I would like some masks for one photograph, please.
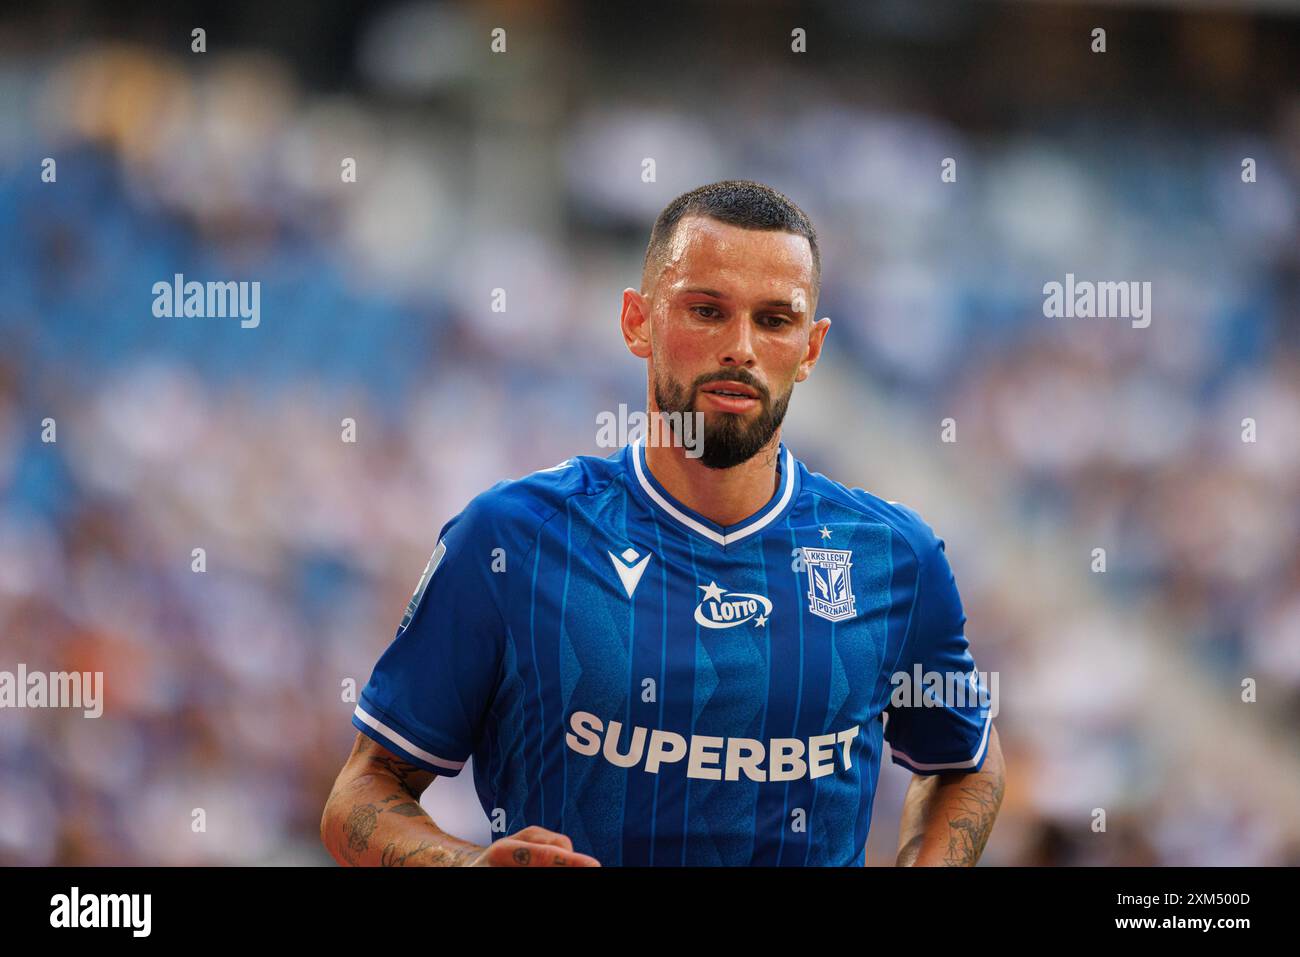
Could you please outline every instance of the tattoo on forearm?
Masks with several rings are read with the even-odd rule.
[[[380,753],[381,748],[372,741],[367,739],[362,742],[362,753],[367,753],[371,764],[383,769],[393,776],[404,790],[410,790],[409,781],[411,776],[424,770],[409,762],[385,753]]]
[[[378,825],[380,815],[384,813],[394,813],[400,816],[411,818],[423,816],[425,812],[417,801],[410,800],[410,793],[392,795],[383,799],[382,806],[371,803],[358,804],[353,806],[343,824],[344,842],[341,849],[349,863],[356,863],[359,856],[369,849],[371,839]],[[389,803],[399,799],[401,803]]]
[[[948,812],[949,840],[944,862],[948,866],[974,866],[983,852],[989,837],[1003,797],[1004,784],[1000,778],[983,779],[977,778],[960,789],[956,806]]]
[[[381,866],[388,867],[404,866],[408,859],[433,848],[433,843],[426,841],[422,841],[415,848],[405,851],[399,850],[397,844],[393,842],[388,843],[382,852],[380,862]]]
[[[382,767],[394,776],[402,786],[406,788],[409,776],[421,769],[407,762],[387,757],[376,758],[374,763]]]
[[[421,841],[414,848],[405,849],[396,842],[388,843],[381,854],[380,865],[384,867],[392,867],[407,866],[408,862],[425,866],[466,866],[472,863],[482,849],[476,846],[454,847],[443,846],[429,841]],[[419,855],[426,855],[417,861],[411,861]]]
[[[365,754],[374,773],[361,774],[331,797],[341,808],[351,807],[342,825],[342,835],[336,853],[353,866],[361,863],[365,854],[369,851],[382,815],[389,812],[405,818],[428,817],[419,803],[416,787],[433,777],[428,772],[408,762],[385,753],[373,742],[364,741],[359,745],[358,754]],[[408,840],[387,842],[380,855],[380,863],[386,866],[400,866],[417,856],[431,851],[436,856],[458,864],[462,858],[472,857],[473,846],[466,852],[453,852],[430,841],[423,841],[417,845]],[[376,803],[367,793],[384,774],[390,776],[397,787]]]
[[[439,849],[436,853],[437,861],[446,866],[465,866],[471,864],[484,849],[478,846],[470,845],[461,847]]]
[[[378,811],[374,804],[355,805],[344,823],[344,834],[347,850],[354,856],[363,853],[368,847],[369,839],[377,825],[378,817]]]

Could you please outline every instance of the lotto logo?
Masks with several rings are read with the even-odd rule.
[[[772,610],[772,602],[765,595],[729,592],[711,581],[707,586],[698,586],[704,593],[704,597],[695,610],[695,621],[702,626],[715,629],[736,627],[752,621],[755,627],[765,627]]]

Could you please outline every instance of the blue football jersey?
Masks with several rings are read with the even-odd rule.
[[[942,541],[911,509],[811,472],[781,444],[777,490],[762,510],[725,528],[675,500],[648,470],[640,440],[605,458],[582,456],[483,492],[445,526],[394,639],[379,660],[354,712],[353,725],[389,749],[439,776],[455,776],[472,754],[476,792],[499,838],[535,824],[570,836],[576,849],[610,865],[861,865],[885,740],[893,761],[919,774],[981,768],[992,718],[977,695],[899,707],[894,677],[900,673],[977,675],[964,633],[965,616]]]

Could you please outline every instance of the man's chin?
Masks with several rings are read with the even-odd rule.
[[[695,411],[702,413],[705,422],[714,421],[739,421],[756,420],[764,414],[767,409],[759,402],[753,408],[743,411],[733,411],[713,408]]]
[[[700,457],[699,461],[707,468],[714,470],[721,470],[735,467],[743,464],[757,455],[759,450],[755,449],[747,454],[731,449],[719,451],[717,445],[710,447],[706,439],[705,447],[705,454]]]

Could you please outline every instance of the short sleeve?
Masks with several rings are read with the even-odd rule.
[[[891,749],[891,760],[915,773],[927,775],[955,771],[978,772],[986,754],[991,717],[989,700],[964,635],[965,617],[957,587],[942,541],[930,534],[918,562],[918,584],[912,626],[893,675],[884,736]]]
[[[456,776],[475,749],[483,722],[496,691],[505,636],[502,608],[505,575],[493,573],[494,539],[489,505],[482,495],[444,526],[392,642],[378,661],[354,711],[352,723],[361,732],[420,767],[444,777]]]

